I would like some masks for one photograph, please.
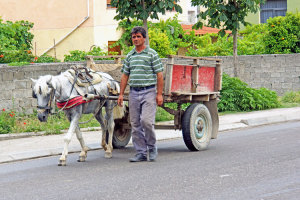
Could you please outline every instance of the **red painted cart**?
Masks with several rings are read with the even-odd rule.
[[[156,125],[156,128],[178,129],[182,130],[184,142],[191,151],[203,150],[207,148],[211,138],[217,138],[219,123],[217,104],[221,89],[222,79],[221,60],[213,58],[191,57],[170,55],[164,70],[164,105],[161,107],[174,116],[174,125]],[[113,140],[113,144],[115,148],[121,148],[127,145],[131,136],[131,130],[129,120],[129,113],[127,112],[124,118],[115,121],[115,130]],[[95,64],[92,58],[97,58],[100,56],[87,56],[87,66],[97,71],[104,71],[113,76],[116,80],[120,80],[121,56],[107,56],[115,58],[115,64],[104,65],[102,64]],[[172,109],[165,106],[165,103],[172,103],[177,103],[177,109]],[[189,107],[185,110],[182,109],[182,103],[190,103]]]

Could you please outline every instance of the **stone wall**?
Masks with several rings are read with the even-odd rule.
[[[238,77],[245,82],[249,84],[250,87],[257,88],[264,87],[277,92],[278,95],[282,95],[286,92],[291,91],[300,91],[300,54],[285,54],[283,55],[274,54],[270,55],[258,55],[238,56],[239,65],[238,72]],[[223,72],[233,76],[233,57],[221,57],[222,63]]]
[[[288,91],[300,91],[300,54],[289,54],[285,55],[262,55],[240,56],[238,57],[239,63],[239,67],[238,72],[239,78],[249,84],[250,87],[257,88],[264,87],[276,91],[278,95],[282,95]],[[31,82],[30,78],[36,79],[40,76],[49,74],[53,75],[57,75],[69,68],[69,67],[76,63],[53,63],[49,64],[34,64],[27,66],[15,67],[4,65],[0,65],[0,87],[1,91],[0,100],[0,109],[12,109],[19,112],[32,113],[36,106],[36,100],[32,98]],[[232,76],[233,74],[233,56],[227,56],[225,57],[216,57],[222,59],[222,67],[224,72]],[[115,70],[111,75],[118,80],[120,76],[119,70]],[[113,63],[113,61],[98,61],[102,63]],[[177,60],[182,64],[186,62],[186,60]],[[163,59],[163,63],[167,63],[167,59]],[[192,61],[188,61],[188,65],[192,63]],[[77,64],[86,64],[78,62]]]

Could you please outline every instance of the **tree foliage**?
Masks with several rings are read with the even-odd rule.
[[[149,31],[149,35],[152,29],[153,30],[157,31],[164,36],[169,44],[167,48],[164,41],[155,36],[155,32],[152,33],[153,37],[150,37],[150,47],[161,53],[159,53],[161,57],[168,54],[176,54],[180,47],[186,47],[190,45],[183,39],[184,35],[184,31],[181,26],[178,20],[178,14],[173,17],[166,20],[160,20],[158,23],[148,22]],[[142,26],[142,21],[134,19],[129,22],[125,19],[119,22],[118,29],[123,31],[121,38],[115,43],[111,47],[115,46],[120,45],[122,50],[124,54],[127,54],[133,47],[130,34],[132,28],[136,26]],[[161,42],[156,43],[159,39]]]
[[[156,50],[160,57],[165,57],[168,55],[174,55],[175,53],[176,52],[172,50],[170,46],[170,42],[168,37],[166,33],[161,31],[160,29],[150,29],[149,32],[150,43],[150,47]]]
[[[147,33],[146,39],[146,43],[148,46],[149,42],[148,31],[147,21],[149,17],[152,19],[159,19],[158,15],[159,13],[163,14],[167,11],[172,11],[173,9],[177,12],[182,12],[182,8],[176,3],[180,0],[130,0],[132,1],[124,0],[111,0],[111,6],[115,7],[117,8],[116,13],[117,13],[114,19],[119,20],[123,20],[125,17],[130,23],[130,19],[134,19],[141,20],[143,21],[143,25]]]
[[[212,27],[218,28],[222,27],[220,34],[224,36],[225,34],[225,30],[231,30],[234,35],[240,28],[242,23],[245,26],[249,24],[245,20],[246,16],[250,13],[255,13],[259,10],[259,5],[265,1],[263,0],[192,0],[192,6],[203,6],[205,10],[200,11],[198,16],[200,19],[207,20],[207,23]],[[203,21],[198,21],[195,27],[199,28],[203,26]]]
[[[276,17],[268,19],[267,22],[269,32],[268,33],[264,38],[264,42],[266,46],[266,53],[271,54],[277,54],[296,53],[300,53],[300,12],[293,13],[289,12],[287,12],[285,17],[281,16]]]
[[[238,66],[237,57],[237,33],[240,28],[240,24],[245,26],[250,24],[245,21],[246,16],[250,13],[254,13],[258,11],[260,3],[263,3],[264,0],[192,0],[192,6],[202,6],[205,10],[201,11],[198,15],[199,19],[207,20],[208,25],[212,27],[221,28],[220,35],[223,36],[225,35],[225,30],[231,30],[233,35],[233,41],[234,71],[234,76],[237,76],[237,64]],[[203,21],[199,21],[194,26],[198,28],[203,26]]]
[[[111,6],[115,7],[117,8],[116,13],[117,11],[117,15],[113,18],[117,20],[122,20],[125,18],[129,19],[130,18],[135,18],[139,20],[145,20],[149,18],[154,19],[159,19],[158,15],[159,13],[163,14],[167,11],[172,11],[174,7],[176,12],[182,12],[182,8],[177,4],[178,0],[130,0],[132,1],[124,0],[111,0]]]
[[[3,21],[0,17],[0,63],[5,63],[25,61],[30,62],[33,58],[32,51],[31,53],[32,45],[33,35],[34,34],[30,33],[30,29],[33,27],[33,23],[26,21],[19,21],[13,22],[9,21],[3,22]]]

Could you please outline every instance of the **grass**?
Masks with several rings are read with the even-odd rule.
[[[27,62],[12,62],[7,65],[9,66],[23,66],[28,65],[31,63]]]
[[[12,111],[7,111],[3,109],[0,114],[0,134],[9,133],[34,132],[38,132],[45,131],[45,134],[58,134],[62,133],[62,130],[67,130],[70,125],[63,112],[59,112],[58,114],[50,115],[48,117],[48,121],[45,123],[40,122],[37,117],[37,113],[30,115],[24,115],[16,113]],[[283,96],[278,98],[281,104],[280,108],[288,108],[300,106],[300,91],[298,92],[288,92]],[[163,109],[158,106],[156,114],[156,122],[174,120],[174,116],[170,114]],[[83,124],[78,125],[82,128],[100,127],[100,125],[94,117],[90,122]],[[83,115],[80,121],[85,122],[91,119],[94,115],[91,114],[87,115]],[[176,103],[170,103],[166,105],[172,109],[176,109]],[[237,112],[228,111],[219,113],[221,115],[237,113]],[[183,104],[181,108],[186,109],[188,104]]]
[[[11,115],[11,113],[7,113],[7,112],[2,110],[0,116],[0,134],[7,133],[34,132],[38,132],[45,131],[45,134],[58,134],[62,133],[62,130],[65,130],[69,128],[70,124],[63,112],[57,113],[59,114],[49,115],[48,118],[47,122],[40,122],[37,117],[37,113],[30,115]],[[82,128],[93,127],[99,127],[100,125],[97,120],[94,118],[88,123],[78,125]],[[2,130],[1,128],[1,124],[7,124],[8,121],[14,121],[14,124],[10,126],[12,127],[9,129],[7,128]],[[80,121],[85,122],[92,118],[94,116],[91,114],[89,115],[83,115],[83,116]],[[6,119],[1,121],[1,116],[5,117]]]

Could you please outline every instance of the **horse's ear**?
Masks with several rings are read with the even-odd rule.
[[[46,82],[47,84],[51,83],[52,79],[52,76],[51,75],[47,75],[46,77],[45,75]]]
[[[56,89],[56,84],[51,75],[50,75],[45,78],[47,78],[46,82],[49,88],[50,87]]]
[[[35,84],[37,81],[37,80],[30,78],[33,83]]]
[[[56,80],[51,77],[51,79],[49,83],[48,83],[52,88],[56,90],[57,88],[57,82],[55,81]]]

